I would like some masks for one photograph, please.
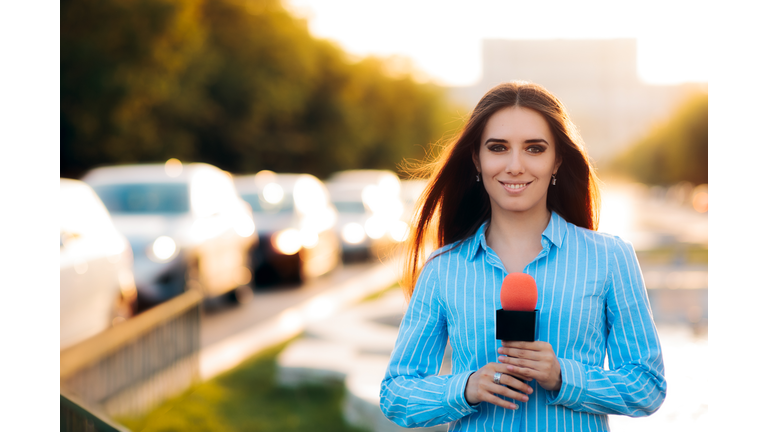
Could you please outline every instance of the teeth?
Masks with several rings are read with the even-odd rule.
[[[528,184],[505,184],[505,187],[507,187],[511,189],[521,189],[527,185]]]

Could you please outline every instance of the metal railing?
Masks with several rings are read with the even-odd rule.
[[[86,408],[84,404],[71,395],[66,395],[60,394],[60,432],[129,432],[129,430],[113,422],[105,416],[95,413],[93,408]]]
[[[60,384],[62,391],[62,410],[64,406],[64,394],[71,394],[88,406],[95,407],[110,416],[140,414],[173,395],[184,391],[199,379],[199,364],[201,305],[202,296],[197,290],[192,290],[65,350],[60,352]]]

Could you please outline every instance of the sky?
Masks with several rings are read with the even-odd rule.
[[[286,6],[296,15],[308,20],[310,30],[315,36],[335,41],[346,51],[354,55],[403,56],[410,59],[420,78],[451,86],[471,85],[481,78],[481,40],[486,39],[573,39],[636,38],[638,42],[638,76],[649,84],[667,84],[708,81],[708,41],[712,32],[706,2],[686,0],[602,1],[528,1],[476,0],[470,1],[442,0],[284,0]]]

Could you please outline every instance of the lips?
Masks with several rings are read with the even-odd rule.
[[[516,192],[524,190],[527,186],[531,184],[533,181],[529,181],[531,182],[521,183],[508,183],[500,182],[506,190],[513,191],[511,192]]]

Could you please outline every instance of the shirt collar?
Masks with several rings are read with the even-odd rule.
[[[567,222],[556,212],[552,211],[550,221],[547,227],[542,234],[543,237],[547,239],[558,248],[560,248],[566,233],[567,227]]]
[[[546,228],[542,234],[542,246],[548,249],[545,243],[547,242],[559,248],[561,247],[566,232],[567,222],[556,212],[552,211],[550,220]],[[470,260],[474,259],[481,249],[487,252],[488,248],[486,237],[486,232],[490,219],[483,223],[469,240]]]

